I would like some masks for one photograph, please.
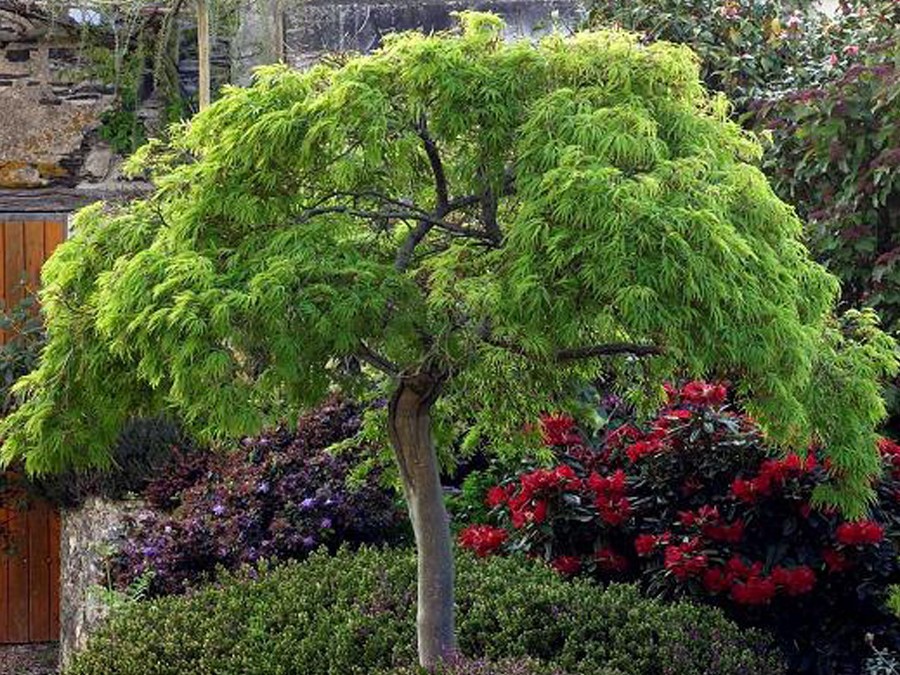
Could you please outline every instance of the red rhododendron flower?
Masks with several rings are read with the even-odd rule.
[[[459,533],[458,540],[461,546],[474,551],[477,556],[484,557],[497,551],[507,539],[508,535],[506,531],[502,529],[486,525],[473,525],[464,529]]]
[[[730,524],[713,523],[704,526],[702,531],[705,536],[714,541],[726,543],[738,543],[742,540],[744,535],[745,525],[743,521],[739,519]]]
[[[816,576],[813,570],[807,566],[802,565],[794,568],[786,568],[779,566],[775,567],[770,576],[771,580],[780,588],[784,590],[789,596],[798,596],[812,591],[816,583]]]
[[[670,383],[667,382],[662,385],[664,391],[666,395],[667,403],[672,404],[676,402],[678,398],[678,392],[676,388]]]
[[[627,570],[629,566],[628,559],[624,556],[620,554],[610,547],[605,547],[595,552],[595,560],[599,568],[605,571],[612,572],[623,572]]]
[[[767,579],[760,576],[751,576],[743,582],[737,582],[732,585],[730,594],[732,599],[739,604],[754,605],[767,604],[775,596],[776,590],[776,585],[771,579]]]
[[[493,486],[488,490],[485,501],[490,508],[495,508],[501,505],[506,504],[510,496],[510,491],[508,488],[501,486]]]
[[[731,494],[737,499],[744,502],[749,503],[755,502],[759,497],[768,495],[771,490],[771,482],[762,476],[758,478],[749,480],[738,478],[733,481],[731,487]]]
[[[625,424],[606,434],[606,446],[615,449],[623,447],[623,446],[641,439],[644,435],[639,429],[629,424]]]
[[[727,396],[727,390],[724,385],[719,384],[715,385],[709,383],[698,381],[693,381],[686,384],[681,391],[681,399],[686,403],[703,406],[714,406],[721,405],[725,400]]]
[[[540,420],[540,424],[542,440],[547,446],[562,446],[580,443],[581,439],[575,431],[576,424],[574,419],[567,415],[563,414],[543,415]]]
[[[650,438],[635,443],[626,448],[625,452],[630,462],[634,463],[645,456],[658,454],[666,449],[665,448],[660,438]]]
[[[533,511],[531,513],[531,519],[534,523],[539,524],[543,523],[546,519],[547,515],[548,505],[546,501],[542,500],[538,500],[535,504]]]
[[[666,547],[664,554],[664,565],[667,570],[671,571],[676,578],[681,581],[700,574],[708,567],[708,560],[706,556],[697,552],[701,546],[698,539],[694,538],[680,545],[670,545]]]
[[[731,579],[728,573],[722,568],[710,568],[703,573],[702,582],[706,590],[711,593],[715,594],[723,592],[729,589],[731,585]]]
[[[560,556],[550,561],[550,566],[561,575],[566,576],[573,576],[579,572],[581,568],[581,559],[575,556]]]
[[[824,548],[821,553],[822,557],[827,569],[831,573],[836,573],[845,571],[851,568],[852,564],[842,552],[829,548]]]
[[[638,535],[635,539],[634,546],[637,553],[640,557],[646,557],[650,555],[657,549],[668,544],[671,536],[670,533],[667,532],[659,535],[645,534]]]
[[[839,525],[835,532],[836,539],[840,544],[847,545],[870,545],[879,543],[884,538],[884,530],[882,526],[870,520],[843,523]]]

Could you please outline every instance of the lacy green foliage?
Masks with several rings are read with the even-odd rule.
[[[13,306],[4,308],[0,314],[0,329],[6,332],[7,338],[0,346],[0,414],[6,415],[16,407],[16,400],[11,394],[11,389],[17,380],[34,369],[39,361],[39,355],[46,339],[43,323],[37,309],[36,300],[33,294],[27,292],[23,298]]]
[[[172,597],[129,605],[100,630],[86,649],[78,655],[66,675],[181,675],[185,673],[228,675],[299,673],[306,675],[384,675],[397,669],[406,674],[415,662],[415,552],[362,549],[356,554],[344,550],[334,557],[318,552],[305,561],[262,572],[257,580],[232,578],[187,597]],[[739,630],[716,610],[683,603],[662,604],[642,597],[634,587],[621,585],[604,590],[583,582],[566,582],[542,566],[515,559],[478,560],[468,554],[457,557],[459,641],[463,654],[492,661],[530,656],[551,670],[602,675],[777,675],[784,672],[778,653],[761,633]]]
[[[22,457],[33,472],[105,461],[108,444],[129,413],[162,407],[176,409],[191,428],[208,437],[236,436],[295,407],[320,400],[331,384],[361,384],[359,361],[390,371],[440,373],[446,378],[436,414],[448,432],[468,428],[467,449],[484,436],[516,437],[523,419],[535,419],[547,397],[563,398],[573,381],[597,377],[607,366],[657,399],[662,377],[722,372],[738,377],[755,415],[783,442],[804,443],[815,434],[830,451],[839,483],[825,497],[857,514],[871,495],[868,479],[877,466],[873,426],[884,413],[875,378],[895,368],[892,343],[866,314],[852,320],[859,328],[847,331],[829,315],[839,290],[835,279],[809,258],[801,240],[802,225],[791,208],[776,197],[756,165],[761,147],[728,118],[728,102],[705,93],[692,51],[665,43],[643,45],[631,34],[611,30],[549,37],[538,44],[500,40],[501,21],[493,15],[466,13],[458,34],[392,36],[375,54],[298,73],[277,66],[261,70],[252,88],[231,90],[166,146],[152,145],[138,159],[154,167],[159,190],[150,200],[119,208],[96,206],[80,212],[73,236],[46,265],[44,299],[50,338],[40,368],[19,385],[27,403],[3,425],[5,461]],[[663,350],[656,358],[574,359],[572,349],[623,342]]]

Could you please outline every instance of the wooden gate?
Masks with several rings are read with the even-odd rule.
[[[0,531],[8,533],[0,539],[0,644],[55,641],[59,634],[59,571],[60,525],[58,512],[45,503],[8,493],[0,496]],[[6,307],[10,307],[22,299],[26,289],[34,290],[38,286],[42,264],[66,235],[65,216],[12,216],[0,214],[0,295]],[[6,336],[0,335],[0,341],[5,341]]]
[[[0,542],[0,604],[0,644],[56,641],[59,634],[59,618],[60,526],[58,514],[46,503],[36,501],[23,508],[16,504],[8,504],[14,508],[0,508],[0,522],[6,523],[4,529],[10,535]]]

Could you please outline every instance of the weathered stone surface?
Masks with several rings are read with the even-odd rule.
[[[100,591],[106,584],[107,572],[105,561],[110,552],[120,543],[130,519],[139,516],[146,509],[140,501],[113,502],[91,497],[80,509],[63,511],[61,533],[61,565],[60,652],[62,667],[66,666],[75,652],[84,647],[89,634],[99,626],[108,615],[108,607],[102,600]]]
[[[368,52],[378,46],[383,35],[391,32],[421,28],[427,32],[447,29],[453,25],[452,12],[473,9],[497,13],[506,20],[506,37],[522,37],[544,32],[555,23],[564,29],[575,29],[585,16],[584,2],[577,0],[428,0],[421,2],[398,0],[367,2],[340,0],[311,0],[307,2],[292,3],[286,8],[285,17],[286,60],[295,67],[307,67],[323,53],[347,51]]]

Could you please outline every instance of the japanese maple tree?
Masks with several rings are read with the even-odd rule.
[[[563,405],[572,382],[616,372],[625,388],[658,397],[665,377],[727,373],[739,380],[738,393],[774,440],[803,448],[813,436],[830,455],[835,480],[817,495],[858,515],[871,497],[870,476],[879,470],[874,428],[884,413],[877,378],[896,367],[892,345],[869,314],[832,318],[839,284],[807,255],[795,211],[776,197],[758,167],[759,144],[728,119],[728,102],[706,94],[691,50],[666,44],[643,45],[631,34],[609,31],[550,36],[538,42],[503,42],[501,21],[490,14],[466,13],[457,33],[393,35],[375,54],[320,64],[303,73],[276,66],[259,71],[253,87],[231,89],[165,145],[153,144],[138,154],[159,188],[151,198],[124,206],[94,206],[79,213],[73,237],[46,263],[43,299],[49,337],[39,368],[17,386],[23,403],[3,424],[5,461],[23,460],[32,472],[105,462],[109,445],[130,415],[173,410],[196,432],[217,439],[242,434],[322,399],[330,388],[380,385],[390,392],[383,424],[396,456],[419,552],[418,641],[421,663],[433,664],[455,650],[452,543],[441,488],[434,428],[467,434],[463,448],[485,438],[520,443],[522,421],[535,418],[548,399]]]

